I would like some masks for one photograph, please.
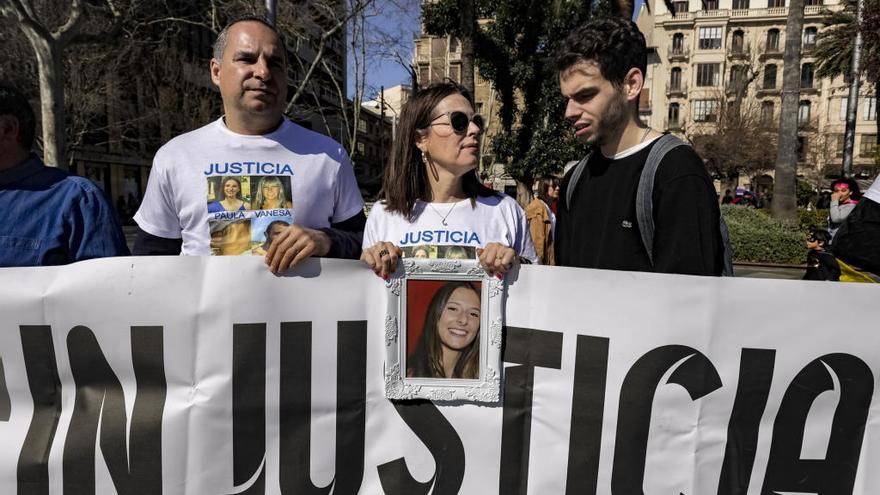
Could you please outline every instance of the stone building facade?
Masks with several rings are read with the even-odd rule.
[[[722,105],[728,105],[740,89],[746,104],[760,112],[760,123],[774,129],[778,128],[780,115],[787,9],[784,0],[707,0],[673,1],[675,12],[669,12],[663,1],[649,0],[639,13],[637,23],[646,37],[650,51],[646,82],[639,113],[652,127],[690,137],[711,132]],[[799,175],[820,186],[827,185],[831,176],[838,175],[841,169],[848,83],[842,78],[820,78],[815,75],[817,64],[814,55],[818,33],[823,27],[823,9],[841,9],[836,0],[823,6],[816,0],[806,0],[802,47],[799,104]],[[872,84],[861,84],[854,151],[854,173],[872,178],[878,172],[872,154],[877,143],[876,122],[877,101]],[[741,177],[739,186],[757,189],[756,178]],[[768,187],[772,172],[768,171],[761,186]]]

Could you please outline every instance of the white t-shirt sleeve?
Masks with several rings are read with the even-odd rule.
[[[330,223],[338,223],[350,219],[364,209],[364,202],[359,190],[350,159],[344,149],[340,149],[340,165],[337,173],[335,195],[334,212]]]
[[[379,233],[378,229],[381,224],[381,219],[384,215],[384,209],[380,202],[376,202],[372,207],[367,217],[362,243],[362,248],[366,249],[376,244],[379,240]]]
[[[169,239],[180,239],[183,235],[178,211],[174,204],[173,183],[169,180],[167,167],[163,167],[159,161],[160,153],[154,159],[143,200],[134,218],[139,227],[148,234]]]

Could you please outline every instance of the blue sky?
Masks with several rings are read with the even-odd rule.
[[[372,54],[368,54],[366,81],[367,90],[366,99],[372,99],[380,87],[389,88],[409,81],[408,71],[395,59],[399,58],[410,63],[413,52],[413,41],[420,29],[419,16],[421,3],[417,0],[398,0],[393,2],[386,0],[377,0],[375,11],[370,12],[367,21],[367,35],[377,44],[371,47]],[[349,53],[348,93],[351,98],[354,93],[353,63],[351,53]],[[636,0],[636,14],[644,0]]]

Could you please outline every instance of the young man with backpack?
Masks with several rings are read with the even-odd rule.
[[[716,276],[730,271],[715,189],[701,159],[689,145],[671,135],[665,135],[641,124],[638,115],[638,101],[644,82],[647,60],[646,41],[634,23],[624,19],[606,18],[592,21],[571,32],[557,56],[561,92],[568,100],[565,116],[580,141],[591,146],[592,151],[567,173],[562,183],[557,219],[556,260],[559,265],[591,268]]]

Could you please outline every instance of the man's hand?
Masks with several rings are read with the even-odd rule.
[[[331,245],[331,240],[324,232],[303,227],[293,224],[288,227],[274,238],[266,255],[265,260],[271,272],[277,274],[293,268],[310,256],[323,256],[327,254]]]

